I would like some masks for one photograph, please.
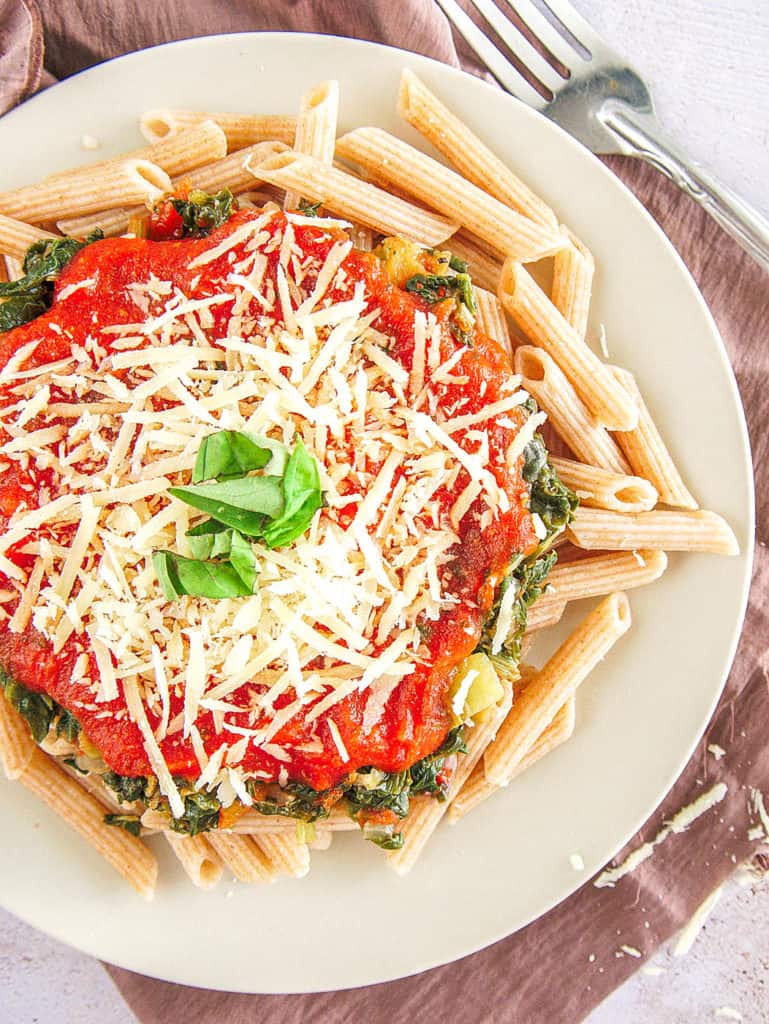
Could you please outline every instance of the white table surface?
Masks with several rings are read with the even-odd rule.
[[[652,89],[661,123],[688,151],[769,216],[769,0],[585,0],[576,0],[576,7],[642,72]],[[655,977],[639,972],[592,1014],[587,1024],[692,1024],[729,1019],[714,1013],[721,1006],[739,1011],[745,1024],[769,1022],[769,885],[746,887],[731,883],[687,957],[674,959],[663,949],[652,962],[665,970]],[[0,1024],[136,1024],[134,1019],[98,962],[69,949],[0,911]]]

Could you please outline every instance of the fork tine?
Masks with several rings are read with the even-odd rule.
[[[540,110],[546,106],[548,101],[537,91],[471,20],[455,0],[436,0],[448,19],[504,88],[528,105]]]
[[[576,62],[584,62],[583,58],[579,55],[572,44],[560,33],[531,0],[506,0],[506,2],[554,57],[564,66],[572,70]]]
[[[496,5],[493,0],[470,0],[512,53],[533,73],[540,82],[554,92],[563,84],[564,79],[533,46],[520,31]]]
[[[591,54],[594,58],[599,55],[611,55],[610,49],[604,40],[595,30],[577,11],[568,0],[544,0],[547,6],[555,16],[569,31]]]

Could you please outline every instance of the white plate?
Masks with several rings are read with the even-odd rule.
[[[636,200],[596,159],[547,120],[481,81],[422,57],[365,43],[323,36],[252,34],[192,40],[142,52],[94,68],[35,98],[0,121],[0,188],[35,180],[48,172],[139,145],[137,115],[151,106],[291,113],[305,88],[328,77],[341,80],[342,129],[372,122],[419,143],[394,112],[400,69],[409,65],[550,203],[596,254],[597,274],[592,326],[605,323],[612,359],[633,369],[695,495],[732,522],[744,553],[737,559],[675,555],[661,583],[630,595],[635,626],[579,693],[577,730],[571,741],[456,827],[442,826],[410,877],[399,879],[386,868],[377,849],[353,835],[337,839],[329,852],[315,855],[309,877],[253,889],[225,882],[211,894],[195,892],[160,843],[161,883],[154,904],[144,904],[84,844],[18,785],[0,783],[0,903],[26,921],[91,954],[136,971],[191,985],[249,992],[306,992],[386,981],[454,960],[513,932],[561,901],[610,858],[660,802],[688,759],[716,703],[735,650],[747,598],[752,544],[752,479],[745,422],[730,366],[708,310],[671,245]],[[102,140],[98,153],[83,153],[79,143],[84,133]],[[574,872],[569,854],[581,853],[586,871]]]

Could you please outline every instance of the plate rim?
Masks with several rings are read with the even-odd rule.
[[[326,33],[279,31],[252,31],[219,33],[170,41],[118,56],[84,69],[35,94],[0,117],[0,138],[5,124],[23,117],[26,110],[41,103],[51,90],[62,91],[84,76],[97,75],[114,64],[138,62],[168,48],[193,50],[213,42],[224,46],[257,37],[267,45],[300,42],[323,45],[337,44],[354,49],[384,50],[398,56],[402,63],[410,61],[432,65],[442,74],[471,81],[515,104],[519,116],[544,123],[560,137],[560,144],[580,150],[580,159],[587,158],[600,173],[604,187],[619,190],[632,204],[673,258],[691,296],[695,299],[715,346],[736,413],[742,443],[741,460],[746,482],[748,502],[743,574],[739,608],[729,637],[727,667],[717,691],[697,732],[665,782],[664,790],[652,799],[641,820],[617,843],[610,860],[623,848],[667,797],[698,745],[722,695],[732,667],[742,632],[750,594],[755,550],[755,484],[752,466],[752,450],[745,412],[732,364],[715,320],[687,265],[662,228],[630,188],[593,153],[558,125],[506,91],[463,69],[428,56],[383,43]],[[460,960],[507,938],[544,916],[592,880],[575,873],[574,884],[510,930],[501,929],[481,942],[465,946],[462,951],[449,956],[423,956],[415,966],[376,977],[322,987],[264,988],[222,986],[141,970],[145,976],[197,988],[256,994],[300,994],[358,988],[405,978]],[[124,957],[106,957],[83,941],[74,941],[58,928],[39,924],[33,915],[14,910],[9,911],[36,929],[73,948],[126,970],[137,971]]]

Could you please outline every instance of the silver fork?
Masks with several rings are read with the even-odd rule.
[[[469,0],[525,71],[526,75],[507,58],[454,0],[437,0],[445,14],[502,86],[513,95],[544,113],[595,153],[637,156],[652,164],[701,205],[765,270],[769,270],[769,222],[745,201],[686,156],[659,128],[649,90],[637,72],[612,48],[566,0],[501,0],[521,24],[514,23],[493,0]],[[530,41],[529,35],[549,54],[548,58]]]

